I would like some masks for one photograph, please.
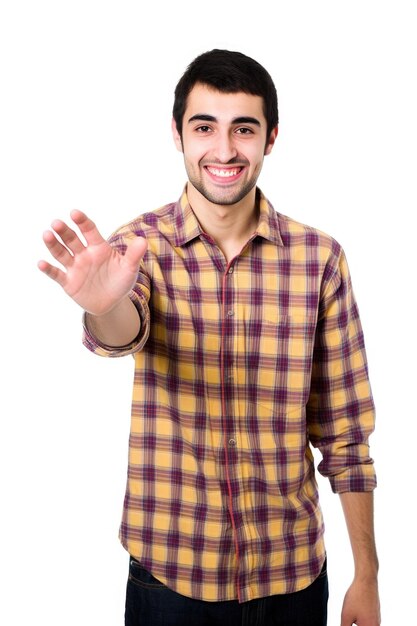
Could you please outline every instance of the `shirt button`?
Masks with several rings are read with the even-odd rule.
[[[230,438],[228,442],[229,447],[236,447],[236,439],[232,438]]]
[[[231,266],[228,271],[229,274],[232,274],[234,270],[233,266],[232,268]]]
[[[227,314],[229,317],[234,315],[234,311],[233,310],[229,310],[228,312],[227,310]]]

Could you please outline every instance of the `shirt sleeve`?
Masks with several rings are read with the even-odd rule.
[[[374,490],[376,483],[376,477],[372,459],[369,455],[369,436],[373,432],[375,419],[374,404],[369,380],[363,333],[344,252],[340,248],[333,268],[324,282],[314,347],[311,386],[307,410],[308,433],[312,445],[319,448],[323,458],[318,467],[319,473],[329,478],[333,492],[357,492]]]
[[[120,347],[116,347],[108,346],[100,342],[88,329],[86,323],[86,313],[83,317],[83,337],[82,339],[84,346],[92,352],[100,356],[111,357],[118,357],[136,353],[143,348],[149,336],[150,328],[150,311],[149,307],[150,291],[150,279],[146,270],[146,266],[143,259],[138,269],[138,274],[135,285],[129,295],[139,314],[141,327],[138,335],[133,342],[128,345]],[[129,226],[123,228],[109,239],[109,243],[116,248],[121,254],[125,254],[128,244],[128,240],[143,233],[135,233]]]

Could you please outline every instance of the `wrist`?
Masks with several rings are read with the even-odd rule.
[[[141,328],[141,324],[138,311],[128,295],[107,312],[99,315],[96,315],[90,312],[86,312],[85,319],[85,325],[88,332],[99,342],[109,347],[121,347],[130,345],[139,335]]]
[[[370,563],[355,565],[355,573],[354,577],[356,581],[365,582],[369,584],[377,582],[378,578],[378,572],[379,568],[378,565],[378,561]]]
[[[85,309],[85,314],[91,319],[99,321],[101,319],[117,315],[119,311],[123,311],[130,307],[132,303],[130,298],[127,294],[119,300],[112,304],[101,307],[99,306],[94,310]]]

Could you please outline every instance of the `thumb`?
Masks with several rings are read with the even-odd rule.
[[[124,261],[131,267],[136,269],[146,252],[148,245],[147,240],[142,237],[135,237],[132,241],[128,243],[127,249],[124,257]]]

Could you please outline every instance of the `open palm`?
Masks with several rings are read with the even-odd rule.
[[[135,282],[140,261],[146,251],[147,245],[146,240],[140,237],[133,239],[124,256],[109,245],[107,241],[101,236],[94,223],[83,212],[75,210],[70,215],[85,239],[86,245],[80,238],[77,233],[61,220],[55,220],[52,224],[52,231],[46,231],[43,236],[44,242],[55,260],[63,266],[63,270],[43,260],[38,263],[39,269],[52,279],[59,283],[66,293],[86,311],[95,315],[102,315],[108,312],[128,294]]]

